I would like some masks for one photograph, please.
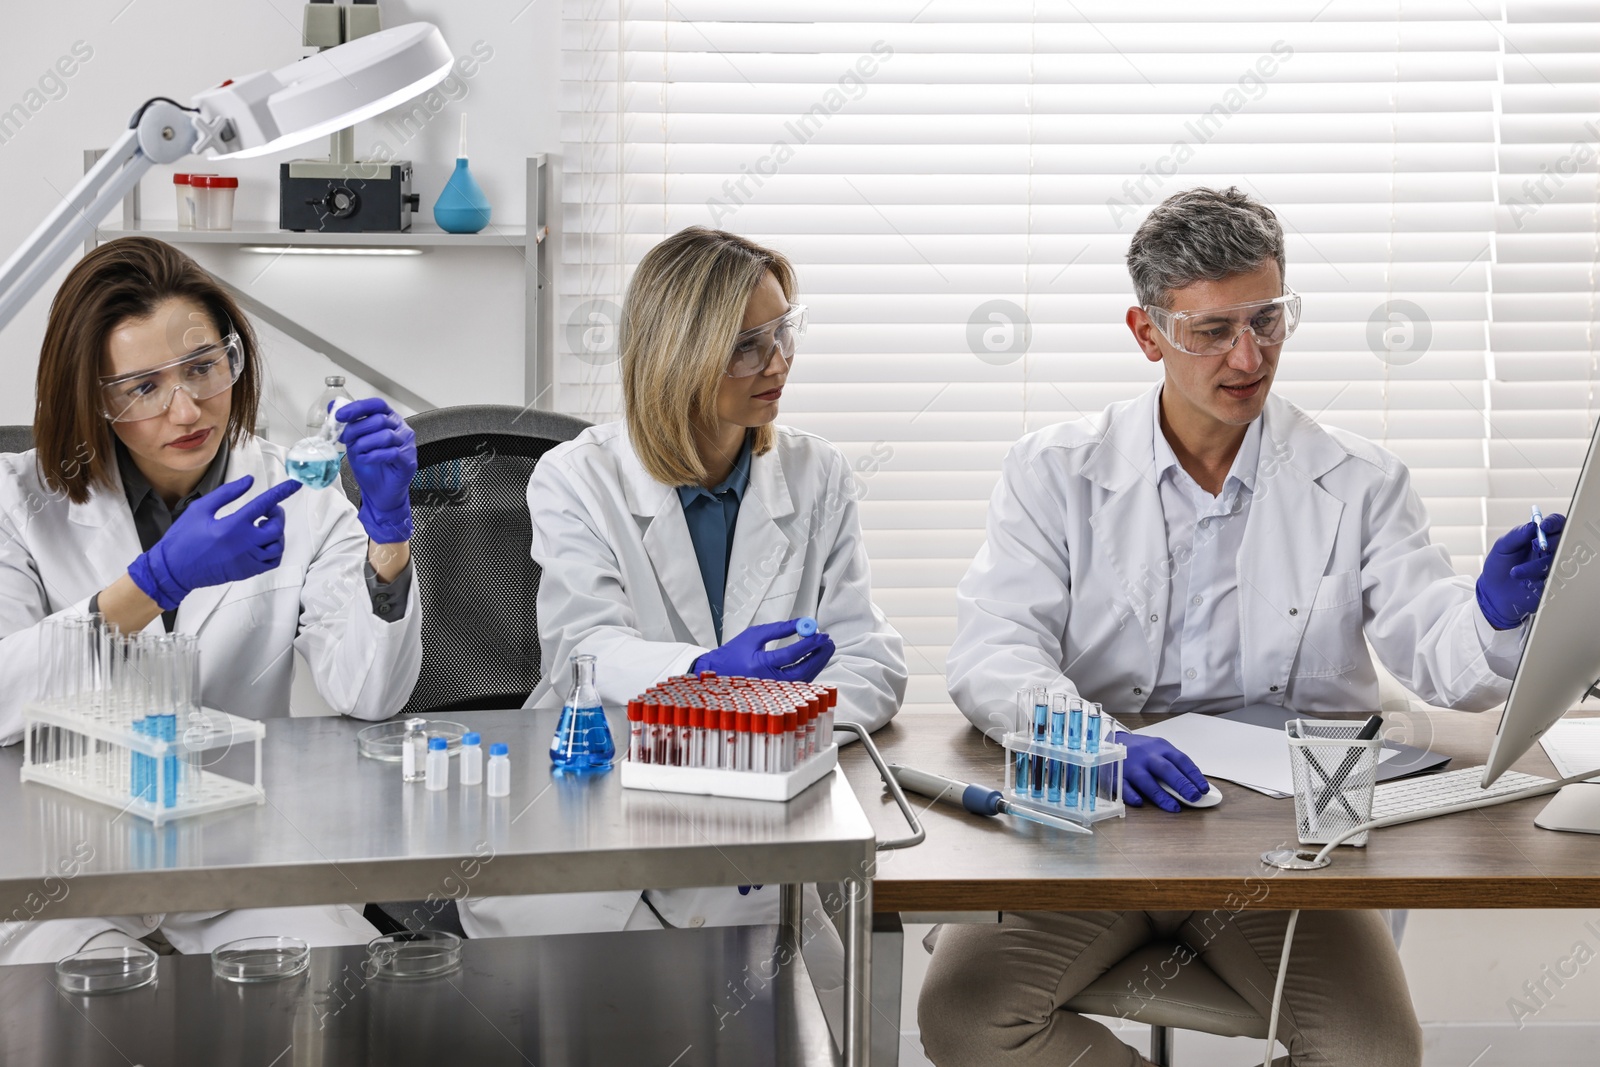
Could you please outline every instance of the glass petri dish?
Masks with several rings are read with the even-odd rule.
[[[280,936],[261,936],[232,941],[217,947],[211,954],[213,973],[218,977],[241,983],[272,981],[297,975],[305,971],[309,964],[309,948],[306,942],[296,938]]]
[[[369,941],[366,972],[367,976],[403,979],[432,977],[452,972],[460,967],[462,938],[444,931],[398,932]]]
[[[406,718],[365,727],[357,735],[358,750],[362,756],[386,762],[400,762],[402,758],[402,741],[405,731]],[[459,755],[461,739],[469,729],[458,722],[443,720],[427,720],[426,735],[430,738],[437,736],[446,738],[448,751],[451,756]]]
[[[62,959],[56,963],[56,984],[61,991],[68,994],[93,995],[131,991],[151,984],[156,980],[158,957],[154,951],[140,946],[104,946],[85,950]]]

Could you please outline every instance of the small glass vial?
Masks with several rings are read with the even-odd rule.
[[[463,786],[481,784],[483,780],[483,753],[480,735],[474,731],[463,735],[460,753],[460,781]]]
[[[486,774],[487,784],[486,792],[489,797],[501,797],[508,796],[510,791],[510,770],[508,754],[508,746],[504,743],[493,743],[490,747]]]
[[[408,782],[422,781],[425,777],[427,745],[426,720],[422,718],[413,718],[406,721],[402,745],[402,759],[403,781]]]
[[[449,782],[449,757],[447,740],[442,737],[434,737],[429,740],[426,760],[425,781],[426,789],[430,791],[441,791],[447,789]]]

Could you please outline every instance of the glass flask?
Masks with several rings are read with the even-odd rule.
[[[576,772],[601,771],[609,769],[615,756],[615,746],[595,684],[595,657],[591,655],[572,656],[572,690],[562,710],[550,750],[552,763],[556,769]]]

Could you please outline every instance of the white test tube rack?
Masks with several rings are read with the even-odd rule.
[[[1086,825],[1126,815],[1123,797],[1123,765],[1128,751],[1123,745],[1102,741],[1096,751],[1039,741],[1027,732],[1011,732],[1003,737],[1006,764],[1004,797],[1007,803]],[[1051,800],[1050,778],[1053,764],[1058,775],[1056,793],[1058,800]]]
[[[143,734],[66,700],[45,700],[24,708],[24,757],[20,780],[47,785],[139,816],[158,826],[176,819],[265,802],[261,748],[265,730],[263,723],[207,708],[192,713],[188,725],[179,724],[176,740],[165,740]],[[204,754],[245,744],[253,745],[254,782],[240,780],[203,768]],[[136,797],[133,789],[134,755],[150,757],[148,788]]]

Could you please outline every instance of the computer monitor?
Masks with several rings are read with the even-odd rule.
[[[1600,678],[1600,458],[1600,427],[1598,423],[1567,512],[1567,522],[1556,549],[1551,570],[1525,644],[1482,779],[1486,788],[1524,754],[1572,707],[1584,698]]]

